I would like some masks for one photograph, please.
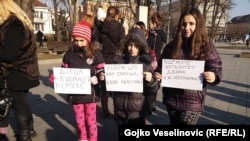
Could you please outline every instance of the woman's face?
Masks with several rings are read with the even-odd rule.
[[[79,47],[83,47],[87,46],[88,42],[85,38],[79,37],[74,37],[74,43]]]
[[[152,23],[154,22],[151,20],[149,20],[149,27],[150,29],[154,29],[156,27],[156,23]]]
[[[187,15],[183,17],[182,30],[182,36],[186,38],[187,38],[191,37],[194,32],[196,28],[196,22],[195,18],[191,15]]]
[[[137,56],[139,52],[139,49],[132,43],[130,44],[128,44],[128,52],[130,56]]]

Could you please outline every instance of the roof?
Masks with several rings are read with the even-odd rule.
[[[231,19],[231,22],[234,23],[249,23],[250,19],[250,14],[246,15],[240,16],[238,16]]]
[[[34,6],[39,7],[49,7],[47,5],[43,3],[38,0],[34,0]]]

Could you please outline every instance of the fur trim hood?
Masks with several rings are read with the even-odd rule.
[[[133,43],[138,47],[139,51],[140,61],[144,62],[144,63],[148,64],[152,62],[152,58],[149,56],[148,52],[148,46],[146,38],[142,30],[138,28],[132,28],[126,36],[121,42],[121,46],[117,53],[117,54],[119,57],[117,58],[122,58],[124,59],[129,58],[127,47],[127,46],[129,43]],[[116,62],[119,62],[117,59]]]
[[[0,49],[8,48],[9,47],[5,47],[5,42],[7,42],[4,37],[8,31],[9,28],[12,28],[12,26],[17,26],[23,33],[24,39],[22,44],[20,44],[20,50],[18,51],[18,55],[16,60],[11,62],[3,62],[5,61],[0,62],[0,65],[5,67],[7,70],[16,69],[20,72],[22,76],[26,77],[29,79],[34,80],[39,79],[40,73],[38,67],[37,49],[34,35],[33,31],[23,25],[23,24],[17,17],[12,15],[5,22],[0,25]],[[2,73],[1,69],[0,73]]]

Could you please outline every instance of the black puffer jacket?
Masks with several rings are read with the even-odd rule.
[[[123,118],[130,119],[132,119],[142,117],[144,117],[150,113],[149,104],[147,99],[146,101],[146,95],[151,95],[157,93],[157,92],[160,87],[159,83],[152,78],[153,79],[149,82],[144,79],[143,84],[143,89],[144,87],[143,93],[129,92],[115,92],[114,95],[114,105],[117,110],[118,117],[119,116]],[[152,66],[151,65],[152,59],[147,52],[148,50],[147,43],[144,35],[142,31],[139,29],[134,28],[130,30],[128,35],[122,40],[121,45],[121,49],[120,53],[123,55],[116,57],[115,62],[115,63],[120,64],[143,64],[143,72],[153,72]],[[139,50],[139,54],[140,55],[131,57],[128,54],[126,45],[131,42],[136,44]]]
[[[146,82],[148,81],[144,80],[144,91],[143,93],[129,92],[115,92],[114,97],[114,106],[116,107],[118,116],[129,119],[144,117],[149,114],[150,111],[149,106],[145,97],[147,95],[154,94],[158,92],[159,86],[158,82],[156,82],[153,78],[151,82]],[[143,72],[151,72],[152,69],[150,64],[147,62],[151,60],[150,55],[146,54],[144,55],[131,58],[127,57],[123,57],[117,64],[143,64]]]

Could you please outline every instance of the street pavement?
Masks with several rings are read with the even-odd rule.
[[[241,52],[250,52],[250,50],[246,49],[242,50],[238,49],[225,49],[217,48],[223,61],[223,78],[221,83],[216,86],[208,86],[208,92],[205,103],[205,109],[198,123],[202,125],[250,125],[250,73],[248,72],[250,69],[250,58],[239,58]],[[33,112],[35,130],[37,131],[38,136],[33,138],[33,141],[77,141],[76,125],[74,120],[74,116],[71,105],[66,100],[66,95],[54,93],[53,85],[48,82],[48,76],[50,72],[52,72],[53,67],[60,67],[61,59],[53,59],[49,60],[39,61],[39,65],[41,74],[40,78],[41,84],[40,86],[30,90],[30,94],[28,96],[28,100]],[[102,118],[100,102],[97,102],[97,109],[98,135],[98,141],[118,141],[118,128],[113,116],[106,118]],[[147,117],[147,125],[169,125],[169,119],[165,107],[162,103],[162,94],[160,89],[157,98],[157,110],[151,115]],[[10,112],[10,123],[8,137],[10,141],[15,141],[14,135],[14,131],[16,131],[16,126],[12,111]],[[109,97],[109,107],[112,113],[113,112],[112,99]]]

